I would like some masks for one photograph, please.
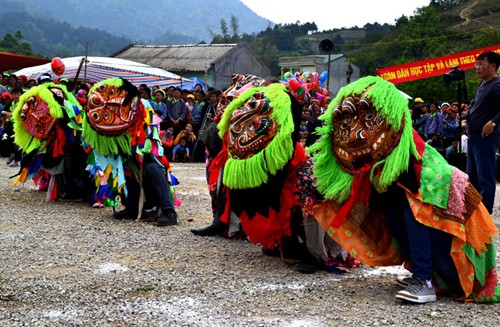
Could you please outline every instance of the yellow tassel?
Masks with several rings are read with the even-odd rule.
[[[26,180],[28,172],[28,168],[26,167],[27,168],[23,168],[21,174],[14,180],[13,185],[16,186],[19,182],[24,183]]]

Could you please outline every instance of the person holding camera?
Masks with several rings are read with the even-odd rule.
[[[476,60],[475,69],[480,79],[482,80],[470,105],[468,110],[462,113],[462,118],[467,119],[467,132],[468,136],[467,153],[467,173],[473,186],[478,190],[482,197],[482,202],[490,213],[492,213],[496,188],[496,154],[498,150],[500,131],[498,124],[500,124],[500,79],[497,71],[500,65],[500,54],[491,51],[480,53]]]

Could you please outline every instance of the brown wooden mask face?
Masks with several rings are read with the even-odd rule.
[[[28,98],[22,107],[20,115],[21,121],[24,127],[28,133],[32,135],[38,139],[46,139],[50,131],[54,125],[56,120],[51,116],[49,108],[46,102],[42,100],[39,96],[33,96]]]
[[[400,134],[393,129],[380,114],[369,98],[364,97],[364,95],[352,95],[346,98],[333,110],[333,135],[332,133],[333,150],[337,159],[344,170],[351,171],[357,170],[366,164],[372,164],[384,158],[390,154],[399,141]]]
[[[270,105],[269,99],[263,97],[263,93],[256,93],[254,96],[239,108],[234,111],[230,120],[228,143],[228,150],[232,158],[239,159],[246,159],[253,156],[267,147],[277,133],[279,129],[275,121],[271,115],[273,109]]]
[[[125,106],[124,102],[127,92],[112,85],[106,84],[102,84],[91,93],[87,104],[86,111],[87,119],[96,131],[104,135],[112,136],[121,134],[125,132],[133,125],[137,110],[137,100],[135,99]]]

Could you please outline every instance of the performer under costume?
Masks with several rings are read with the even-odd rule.
[[[60,198],[84,198],[86,177],[84,164],[86,155],[81,146],[81,131],[82,113],[81,108],[76,99],[64,86],[51,83],[47,83],[29,90],[20,97],[19,105],[14,109],[13,117],[15,134],[14,139],[24,154],[21,163],[20,174],[14,183],[23,183],[28,179],[32,179],[39,189],[47,190],[47,201],[54,201]]]
[[[220,215],[225,211],[227,188],[222,182],[223,171],[225,160],[214,160],[222,149],[222,142],[217,125],[228,105],[244,91],[250,88],[262,86],[266,83],[266,80],[251,74],[232,74],[232,83],[222,92],[216,109],[215,116],[212,120],[204,119],[204,125],[199,138],[206,148],[207,180],[208,188],[211,199],[212,210],[214,217],[212,224],[206,227],[191,230],[195,235],[206,236],[225,235],[229,237],[234,237],[242,234],[242,229],[238,218],[233,215],[233,219],[229,218],[229,226],[220,221]]]
[[[220,180],[227,189],[225,194],[218,194],[219,202],[225,204],[220,207],[219,218],[221,223],[228,224],[230,216],[239,217],[244,231],[254,244],[261,244],[264,248],[271,249],[281,242],[282,237],[291,235],[290,221],[292,208],[299,204],[294,195],[296,188],[297,170],[306,160],[305,151],[297,144],[301,109],[299,103],[287,93],[284,85],[272,84],[267,86],[248,89],[231,102],[225,110],[218,127],[220,136],[223,140],[223,149],[213,161],[212,169],[219,174],[210,174],[210,179],[214,181]]]
[[[322,117],[325,125],[318,130],[322,138],[308,150],[313,153],[314,169],[318,190],[326,199],[312,208],[314,217],[330,236],[351,254],[364,263],[372,266],[393,265],[409,262],[412,278],[400,279],[400,284],[407,285],[406,289],[396,293],[398,298],[414,302],[423,303],[436,300],[435,291],[431,278],[441,287],[460,292],[469,300],[473,299],[479,302],[499,301],[500,297],[495,266],[495,250],[493,242],[497,229],[490,215],[481,203],[480,195],[469,182],[466,174],[451,166],[431,147],[425,144],[412,127],[407,101],[394,85],[378,77],[365,77],[341,89]]]
[[[158,131],[160,119],[153,111],[148,101],[139,99],[139,90],[126,80],[119,78],[112,78],[98,83],[90,90],[86,110],[86,118],[83,122],[83,129],[82,136],[89,146],[88,169],[95,178],[95,200],[99,204],[107,205],[115,207],[118,203],[116,196],[123,195],[127,212],[117,213],[117,217],[130,219],[141,218],[145,200],[148,213],[154,212],[153,208],[157,206],[156,217],[158,225],[168,225],[177,224],[177,216],[173,209],[174,193],[166,178],[169,177],[170,165],[164,155]]]

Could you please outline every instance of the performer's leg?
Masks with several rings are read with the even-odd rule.
[[[145,178],[144,185],[147,198],[153,196],[156,200],[160,209],[157,224],[161,226],[172,225],[177,224],[177,215],[174,208],[169,185],[167,181],[164,169],[156,162],[150,162],[145,167]]]
[[[121,211],[115,213],[114,216],[117,219],[136,219],[138,215],[139,202],[140,196],[140,186],[136,179],[132,176],[126,176],[126,183],[127,195],[122,198],[122,203],[125,207],[125,209]]]
[[[432,285],[432,245],[430,228],[416,221],[409,205],[406,202],[403,212],[403,216],[406,226],[408,241],[408,249],[413,277],[410,281],[406,289],[398,292],[395,297],[405,300],[417,303],[425,303],[437,300],[436,299],[435,289]]]

